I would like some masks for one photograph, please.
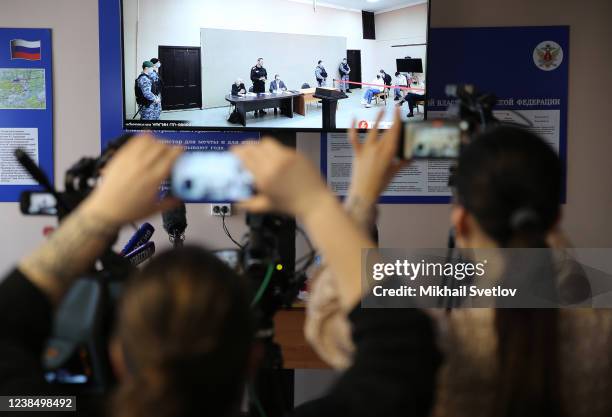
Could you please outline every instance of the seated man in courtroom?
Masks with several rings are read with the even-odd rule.
[[[270,93],[279,93],[287,90],[287,88],[285,84],[280,78],[279,74],[276,74],[274,79],[270,84],[269,89]],[[277,115],[278,111],[278,110],[275,106],[274,110],[274,114]]]
[[[235,82],[232,84],[231,91],[231,95],[241,95],[246,94],[246,89],[242,79],[241,78],[237,78]]]

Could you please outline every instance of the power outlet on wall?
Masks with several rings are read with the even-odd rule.
[[[231,203],[213,203],[215,204],[210,204],[211,212],[211,216],[221,216],[225,215],[227,217],[232,215],[232,208]]]

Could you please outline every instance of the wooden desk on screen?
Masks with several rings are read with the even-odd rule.
[[[246,116],[247,112],[261,110],[271,108],[280,108],[280,114],[293,119],[293,98],[299,96],[300,94],[287,91],[280,93],[263,93],[255,95],[248,94],[246,95],[228,95],[224,98],[236,107],[239,116],[240,122],[243,126],[246,126],[247,117]]]
[[[274,318],[276,335],[275,340],[281,346],[284,362],[284,369],[329,369],[328,365],[324,363],[312,349],[305,340],[303,331],[305,316],[305,312],[303,308],[294,308],[278,311]]]
[[[294,112],[303,116],[305,116],[306,112],[306,105],[310,102],[314,102],[319,100],[313,97],[315,92],[316,88],[308,88],[306,89],[302,89],[298,90],[300,95],[294,97],[293,106]]]

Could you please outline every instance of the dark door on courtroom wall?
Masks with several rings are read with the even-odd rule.
[[[162,64],[160,72],[164,85],[162,92],[162,110],[174,110],[196,108],[202,108],[201,67],[201,47],[159,46],[158,53],[158,57]]]
[[[361,83],[362,81],[361,56],[361,50],[347,50],[347,62],[351,69],[351,71],[349,74],[349,81]],[[349,87],[350,89],[361,88],[361,86],[352,84]]]

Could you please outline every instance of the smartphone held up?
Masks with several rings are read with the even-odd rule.
[[[181,156],[174,165],[171,178],[171,190],[174,195],[186,202],[235,202],[247,199],[253,195],[253,177],[242,165],[241,161],[231,152],[190,152]]]

